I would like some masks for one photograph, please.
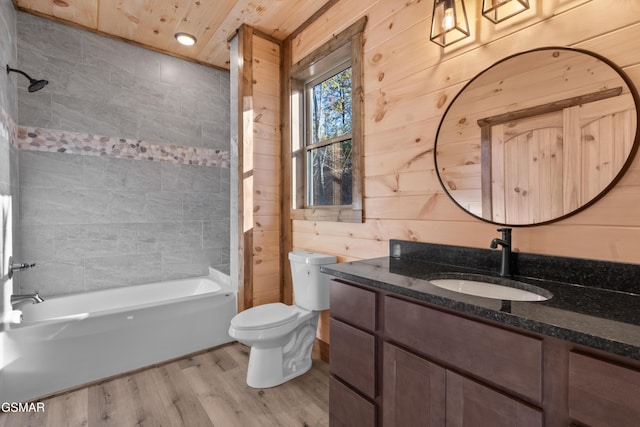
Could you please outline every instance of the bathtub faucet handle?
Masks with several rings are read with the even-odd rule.
[[[9,258],[9,268],[8,275],[11,280],[12,277],[14,272],[19,271],[25,270],[29,268],[33,267],[37,264],[33,263],[29,264],[30,263],[17,263],[13,262],[12,257],[11,255]]]
[[[16,271],[26,269],[32,267],[33,267],[37,264],[33,263],[32,264],[24,263],[13,263],[11,267],[12,267],[12,269]]]

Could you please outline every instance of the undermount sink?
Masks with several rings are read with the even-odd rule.
[[[552,294],[544,289],[531,285],[508,279],[496,278],[491,279],[491,282],[481,278],[476,279],[462,278],[440,278],[438,279],[430,279],[429,282],[437,287],[464,294],[502,300],[521,301],[544,301],[551,298]]]

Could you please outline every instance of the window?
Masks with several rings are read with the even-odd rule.
[[[328,77],[323,76],[308,83],[305,88],[306,120],[307,134],[305,140],[306,190],[305,207],[344,205],[350,205],[352,201],[352,167],[353,161],[352,150],[352,69],[349,62],[349,67],[340,66],[338,72]]]
[[[291,136],[292,158],[292,218],[349,222],[362,222],[362,178],[360,173],[362,129],[362,72],[361,67],[363,20],[352,26],[313,53],[292,66],[291,73]]]

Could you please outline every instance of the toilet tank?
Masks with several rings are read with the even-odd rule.
[[[330,276],[319,271],[322,265],[337,263],[337,260],[335,256],[307,251],[299,250],[290,252],[289,255],[292,277],[294,301],[295,305],[308,310],[318,311],[329,309],[329,284]]]

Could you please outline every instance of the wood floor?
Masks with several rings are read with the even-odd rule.
[[[0,427],[47,427],[104,426],[123,427],[134,426],[219,427],[272,426],[328,426],[328,364],[318,359],[313,359],[313,368],[307,373],[278,387],[267,389],[250,389],[245,382],[249,348],[238,343],[234,343],[183,359],[140,371],[42,400],[46,411],[38,413],[0,413]]]

